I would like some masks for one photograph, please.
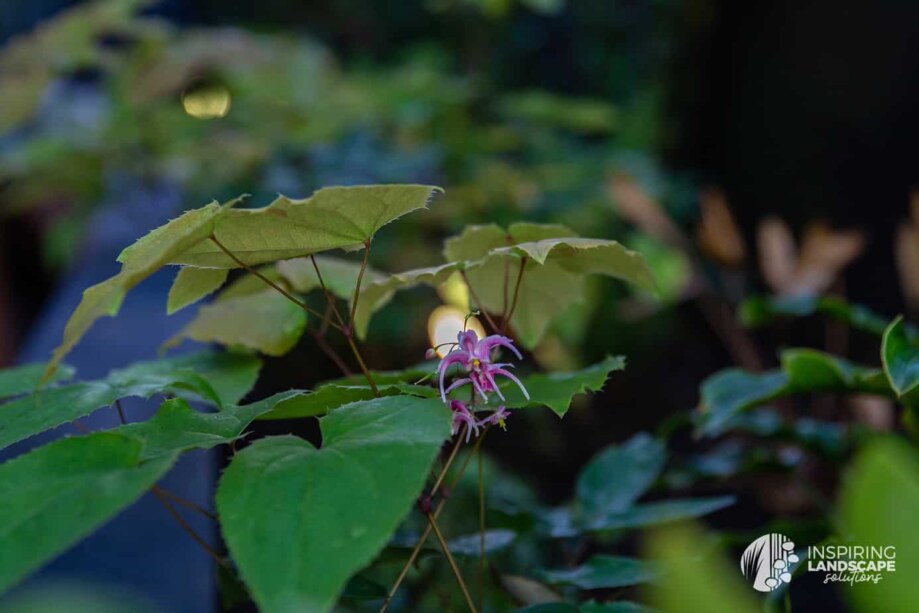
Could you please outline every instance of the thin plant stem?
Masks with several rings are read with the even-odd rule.
[[[326,296],[328,305],[333,311],[340,323],[337,327],[345,337],[354,356],[375,397],[381,396],[362,355],[353,338],[353,326],[354,312],[352,308],[351,321],[349,325],[345,324],[334,302],[334,298],[325,285],[315,258],[311,255],[310,257],[321,286]],[[356,283],[353,307],[356,303],[362,277],[366,267],[369,254],[369,241],[365,245],[365,257]],[[332,323],[327,317],[326,322]]]
[[[398,590],[421,551],[432,530],[430,522],[425,528],[415,545],[408,559],[402,568],[394,584],[378,613],[385,613]],[[473,456],[477,454],[484,438],[492,425],[488,425],[476,441],[471,452],[467,455],[450,484],[449,489],[455,488],[465,471]],[[435,520],[439,517],[446,505],[447,499],[442,498],[433,512],[433,516]]]
[[[359,367],[367,381],[375,397],[379,397],[380,394],[368,368],[358,348],[350,331],[344,333],[347,341],[358,363]]]
[[[319,347],[333,362],[337,366],[344,376],[349,377],[353,376],[353,373],[341,357],[328,342],[322,332],[318,332],[310,331],[311,336],[313,337]]]
[[[512,318],[516,308],[518,300],[519,292],[526,267],[527,261],[527,257],[522,257],[521,262],[516,281],[511,305],[506,318],[503,322],[504,327],[508,325]]]
[[[335,303],[335,298],[325,284],[314,255],[309,255],[310,259],[315,271],[322,290],[326,297],[328,306],[327,313],[330,308],[332,312],[335,315],[341,326],[344,329],[346,325]]]
[[[210,240],[216,245],[229,257],[241,267],[257,277],[262,281],[280,293],[292,302],[308,313],[322,320],[324,319],[322,314],[313,309],[290,293],[279,285],[251,266],[241,260],[227,248],[212,234]],[[339,326],[333,322],[328,322],[332,327],[341,330]]]
[[[318,318],[330,326],[340,331],[345,336],[352,351],[375,397],[379,397],[379,392],[374,382],[359,350],[353,339],[353,335],[349,327],[343,327],[333,322],[301,301],[258,271],[241,260],[221,243],[213,234],[210,238],[226,255],[243,268],[283,295],[308,313]]]
[[[476,608],[469,593],[456,562],[449,549],[449,546],[444,537],[432,513],[428,512],[426,515],[436,537],[456,579],[468,607],[472,613],[476,613]]]
[[[432,498],[436,494],[442,483],[462,444],[465,433],[469,426],[464,424],[464,426],[457,435],[457,439],[450,453],[429,494]]]
[[[356,283],[351,307],[349,328],[353,328],[356,311],[359,299],[361,285],[364,274],[368,265],[370,250],[370,242],[368,241],[363,244],[365,246],[363,259]]]
[[[167,498],[174,502],[198,513],[214,521],[218,521],[217,516],[203,507],[155,484],[151,489],[156,491]]]
[[[479,542],[480,568],[478,600],[478,606],[481,611],[484,607],[485,585],[487,566],[485,551],[485,500],[483,463],[481,454],[477,454],[478,484],[479,506]]]
[[[459,271],[473,299],[476,303],[480,311],[494,331],[497,331],[501,329],[496,324],[485,308],[482,302],[478,297],[468,278],[465,271]]]
[[[122,425],[127,424],[125,415],[120,399],[116,399],[115,404],[119,419]]]
[[[214,561],[228,570],[233,570],[228,562],[202,537],[194,531],[181,515],[168,501],[162,494],[155,489],[151,489],[150,491],[185,532],[215,560]]]

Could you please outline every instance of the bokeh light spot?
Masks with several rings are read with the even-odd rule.
[[[222,84],[204,81],[199,81],[189,86],[183,93],[182,98],[183,108],[188,115],[200,119],[213,119],[225,117],[229,112],[231,105],[231,95],[228,89]]]
[[[479,338],[483,338],[486,334],[481,322],[475,316],[466,319],[467,312],[452,306],[443,305],[433,310],[428,319],[428,332],[431,345],[441,358],[452,350],[450,343],[455,343],[459,332],[465,329],[475,331]]]

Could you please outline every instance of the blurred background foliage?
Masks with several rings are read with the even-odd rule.
[[[778,367],[778,349],[789,345],[818,348],[870,366],[879,366],[878,335],[894,315],[919,313],[919,196],[913,196],[919,79],[914,79],[916,9],[888,2],[868,16],[848,2],[844,11],[824,2],[798,10],[789,2],[748,9],[713,0],[582,1],[572,0],[430,0],[422,2],[116,1],[69,3],[33,0],[0,6],[0,279],[0,363],[10,363],[56,280],[72,268],[105,207],[121,206],[130,214],[138,191],[161,188],[178,194],[186,209],[249,192],[251,205],[264,205],[278,192],[297,197],[332,184],[420,182],[444,185],[446,193],[431,210],[383,231],[374,245],[373,266],[391,272],[439,262],[441,242],[470,223],[561,222],[583,235],[616,239],[644,253],[659,280],[661,299],[631,293],[610,281],[592,281],[587,300],[558,320],[532,355],[544,368],[571,369],[613,353],[628,355],[629,367],[560,422],[546,411],[515,416],[509,434],[491,437],[485,445],[492,462],[496,525],[521,532],[541,514],[499,508],[510,490],[538,505],[561,505],[573,497],[577,476],[597,450],[646,430],[668,440],[668,461],[653,491],[699,495],[735,494],[737,504],[713,516],[727,546],[742,546],[766,526],[819,540],[832,528],[827,509],[837,492],[841,465],[868,434],[903,429],[892,401],[878,396],[813,393],[743,414],[731,434],[704,441],[693,440],[689,409],[699,404],[699,381],[732,364],[752,372]],[[468,296],[454,285],[398,298],[374,320],[366,354],[380,370],[417,363],[424,353],[428,315],[442,302],[467,309]],[[306,342],[265,372],[258,393],[311,385],[335,372]],[[588,545],[634,553],[638,546],[628,535],[624,541],[605,537]],[[811,584],[803,602],[839,602]],[[575,550],[567,562],[582,562],[589,552]],[[847,298],[880,311],[850,307]]]

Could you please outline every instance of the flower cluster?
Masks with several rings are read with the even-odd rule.
[[[488,404],[492,392],[502,401],[506,400],[495,380],[498,375],[511,380],[520,388],[525,397],[529,400],[529,394],[519,379],[506,369],[514,367],[508,363],[492,363],[492,352],[499,347],[509,349],[519,360],[523,357],[509,338],[501,335],[490,335],[480,340],[474,331],[468,330],[458,333],[456,347],[445,356],[438,367],[439,385],[442,400],[449,406],[453,413],[453,435],[465,425],[467,442],[474,432],[477,436],[480,428],[489,424],[498,425],[504,428],[509,412],[504,405],[500,405],[481,420],[477,420],[474,413],[477,403]],[[449,393],[467,384],[471,385],[472,390],[469,403],[447,398]],[[445,388],[445,379],[448,369],[457,364],[462,368],[462,375]]]

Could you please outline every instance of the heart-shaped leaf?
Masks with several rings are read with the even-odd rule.
[[[439,400],[392,396],[346,405],[320,420],[324,445],[319,449],[295,437],[275,437],[259,440],[236,455],[220,481],[216,500],[224,537],[244,579],[261,611],[329,611],[349,578],[383,548],[421,490],[431,464],[449,431],[450,415]]]

